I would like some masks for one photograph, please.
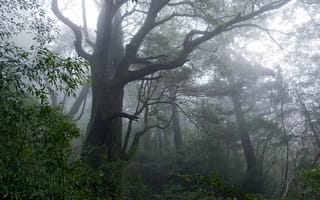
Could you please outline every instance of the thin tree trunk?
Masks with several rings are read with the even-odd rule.
[[[89,91],[89,85],[87,84],[85,85],[84,85],[79,94],[76,100],[73,104],[68,113],[68,116],[71,118],[77,113],[81,106],[84,101],[85,103],[85,98],[87,98],[87,95]]]
[[[159,152],[159,159],[163,158],[162,157],[163,146],[162,135],[163,137],[162,132],[161,134],[159,129],[157,132],[159,149],[158,148]]]
[[[286,156],[285,165],[283,181],[284,185],[283,186],[283,192],[281,198],[284,199],[287,197],[289,190],[291,181],[289,179],[289,150],[290,152],[289,144],[289,140],[287,140],[286,143]],[[287,135],[287,133],[284,121],[284,100],[285,99],[281,98],[281,118],[281,122],[282,132],[285,134],[283,135]],[[281,96],[283,96],[282,94]]]
[[[150,152],[152,149],[152,136],[150,131],[146,131],[146,132],[143,137],[143,147],[146,152]],[[148,116],[149,108],[150,107],[146,106],[144,112],[144,126],[147,127],[148,125]]]
[[[314,121],[313,123],[310,115],[310,113],[307,108],[305,104],[302,100],[300,96],[298,96],[298,98],[300,102],[300,104],[302,108],[303,114],[308,124],[311,131],[316,142],[317,147],[320,149],[320,140],[319,135],[318,137],[319,132],[315,126]]]
[[[247,165],[247,175],[244,186],[246,191],[249,192],[254,192],[254,193],[263,191],[262,190],[262,181],[257,164],[257,160],[255,155],[253,146],[250,137],[248,133],[247,127],[241,103],[237,94],[231,96],[234,108],[234,112],[235,112],[238,129],[239,134],[240,134],[241,141],[245,156]]]
[[[169,94],[172,99],[173,97],[172,105],[171,103],[172,121],[172,125],[173,129],[174,139],[175,148],[177,152],[182,148],[182,138],[180,122],[178,110],[176,103],[177,103],[176,100],[174,88],[169,88]]]

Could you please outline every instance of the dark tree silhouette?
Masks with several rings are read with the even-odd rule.
[[[208,19],[208,26],[212,27],[208,31],[196,30],[190,30],[185,35],[178,54],[166,55],[166,59],[151,59],[158,55],[148,55],[149,57],[139,57],[138,53],[146,37],[152,30],[169,21],[181,17],[200,17],[197,13],[193,15],[189,13],[183,13],[183,6],[190,6],[195,9],[197,8],[192,0],[188,1],[153,0],[148,1],[146,10],[142,12],[134,9],[130,12],[124,13],[121,9],[129,0],[105,0],[101,1],[101,9],[98,18],[96,30],[96,38],[94,42],[87,37],[86,24],[84,19],[84,28],[77,25],[62,14],[58,5],[58,0],[52,0],[52,10],[59,20],[60,20],[72,30],[75,36],[74,47],[78,54],[89,62],[91,68],[92,108],[88,131],[85,145],[87,150],[86,156],[86,160],[91,167],[95,168],[100,166],[103,161],[114,161],[121,160],[126,157],[126,151],[123,151],[122,128],[122,118],[131,118],[131,115],[123,112],[122,108],[125,85],[133,81],[142,79],[147,76],[161,70],[170,70],[183,66],[188,60],[189,55],[200,45],[224,32],[250,25],[255,22],[246,23],[269,11],[277,9],[287,4],[291,0],[266,1],[265,4],[259,7],[255,5],[252,10],[242,14],[235,13],[231,16],[218,17],[218,23],[209,25],[209,21],[214,21],[214,19]],[[124,44],[122,23],[128,15],[137,12],[145,14],[142,24],[126,45]],[[92,53],[86,52],[83,47],[83,42],[87,42],[93,49]],[[164,14],[160,12],[168,8],[170,13],[170,8],[179,11],[163,16]],[[130,67],[136,64],[140,64],[139,68],[134,70]],[[135,4],[145,3],[139,1]],[[222,12],[220,16],[225,15]]]

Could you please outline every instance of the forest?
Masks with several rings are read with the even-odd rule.
[[[320,1],[314,0],[0,0],[0,199],[7,200],[224,200],[320,200]]]

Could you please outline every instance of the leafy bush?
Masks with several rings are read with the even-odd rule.
[[[164,189],[159,198],[161,200],[199,200],[197,199],[206,200],[216,200],[216,198],[212,196],[210,197],[200,191],[187,191],[186,188],[185,188],[180,185],[170,184],[171,185],[166,185],[165,184]]]
[[[320,168],[314,168],[316,169],[306,170],[302,171],[300,175],[302,179],[303,189],[303,195],[309,199],[319,199],[320,197]]]
[[[179,174],[174,174],[177,176],[181,178],[188,183],[188,187],[189,187],[194,191],[195,191],[197,195],[201,195],[201,199],[233,199],[235,198],[241,200],[253,200],[257,198],[253,195],[249,194],[244,194],[234,187],[229,187],[224,184],[216,173],[211,173],[210,176],[205,176],[198,174],[189,174],[185,175]]]
[[[86,65],[81,60],[61,57],[45,49],[40,50],[34,53],[27,52],[9,43],[1,42],[0,47],[0,162],[0,198],[5,199],[90,199],[91,195],[90,190],[91,183],[95,181],[95,173],[88,170],[77,156],[73,154],[70,143],[71,139],[79,135],[79,130],[60,110],[51,108],[47,103],[46,98],[50,89],[46,82],[55,88],[70,94],[86,79],[85,72],[81,66]],[[39,97],[42,101],[38,101]]]
[[[2,197],[10,197],[10,199],[45,199],[49,197],[53,199],[78,199],[86,193],[86,181],[87,171],[82,166],[79,159],[71,156],[72,152],[70,141],[73,137],[78,136],[79,132],[75,125],[67,120],[58,110],[55,110],[46,105],[39,105],[35,104],[29,105],[24,103],[22,99],[18,100],[9,102],[5,105],[1,103],[0,110],[0,133],[1,131],[0,140],[1,144],[0,151],[0,189]]]
[[[55,53],[52,52],[47,49],[38,49],[33,52],[29,52],[10,43],[6,42],[0,42],[0,89],[1,99],[8,95],[15,99],[16,94],[23,94],[27,93],[40,98],[43,102],[46,101],[47,95],[52,92],[59,91],[67,93],[69,95],[73,94],[77,88],[88,80],[87,70],[88,68],[88,63],[79,58],[64,58]]]

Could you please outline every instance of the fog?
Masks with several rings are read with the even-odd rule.
[[[320,90],[320,55],[319,46],[320,3],[316,1],[300,0],[254,1],[202,0],[37,0],[32,1],[0,0],[0,140],[3,145],[0,149],[0,198],[5,199],[90,199],[136,200],[145,199],[165,200],[232,199],[245,200],[256,199],[313,200],[320,199]]]

